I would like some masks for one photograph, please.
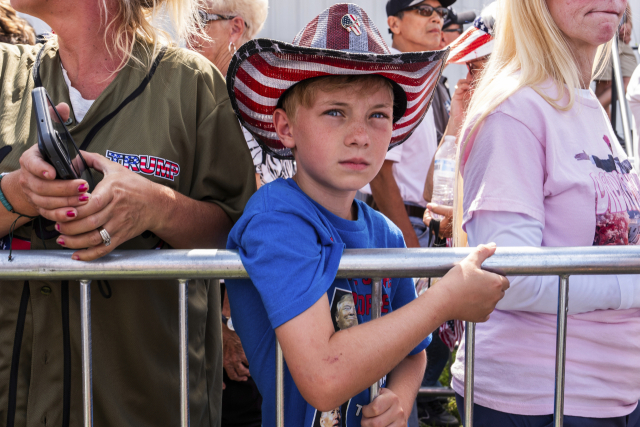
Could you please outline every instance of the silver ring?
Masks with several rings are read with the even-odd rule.
[[[99,232],[105,246],[109,246],[111,243],[111,239],[109,233],[104,228],[100,227],[99,230]]]

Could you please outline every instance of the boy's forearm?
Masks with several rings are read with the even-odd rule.
[[[310,318],[300,319],[302,323],[288,322],[276,329],[277,336],[282,346],[285,358],[295,381],[304,398],[313,406],[320,410],[328,410],[341,404],[368,387],[396,368],[406,357],[426,336],[448,318],[446,293],[435,288],[428,290],[415,301],[379,319],[338,332],[329,334],[328,341],[320,340],[318,336],[327,332],[317,330],[313,336],[302,332],[297,328],[303,323],[318,325],[317,320]],[[312,312],[317,308],[320,316],[329,309],[325,307],[313,307],[298,317],[313,316]],[[316,303],[329,305],[325,298]],[[328,328],[334,327],[329,320]],[[295,327],[296,331],[288,330]]]
[[[387,388],[394,392],[400,400],[405,416],[405,422],[409,416],[423,378],[427,362],[426,356],[426,352],[424,350],[416,355],[408,356],[387,376]]]

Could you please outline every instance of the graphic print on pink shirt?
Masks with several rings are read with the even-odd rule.
[[[596,207],[596,227],[593,244],[597,246],[604,245],[619,245],[638,244],[640,240],[640,181],[637,175],[631,172],[632,168],[630,162],[626,159],[620,162],[619,158],[609,154],[607,159],[601,159],[593,155],[589,155],[584,151],[574,156],[577,161],[591,161],[601,172],[589,173],[594,183]],[[603,139],[613,153],[612,147],[609,138],[605,135]]]

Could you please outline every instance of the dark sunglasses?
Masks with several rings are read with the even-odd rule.
[[[408,8],[402,11],[410,11],[414,10],[418,12],[421,16],[428,17],[432,16],[435,11],[443,20],[448,14],[448,9],[444,7],[434,7],[430,5],[426,5],[422,4],[424,5],[419,5]]]
[[[449,32],[451,33],[456,32],[460,34],[462,34],[464,30],[462,29],[464,28],[459,28],[455,29],[444,29],[441,31],[445,32]]]

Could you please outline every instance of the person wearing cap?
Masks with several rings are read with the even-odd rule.
[[[340,409],[340,418],[346,426],[403,426],[412,407],[426,363],[424,349],[429,343],[429,333],[445,320],[455,318],[485,320],[509,284],[503,277],[479,269],[480,264],[496,250],[491,244],[480,247],[442,279],[443,286],[435,286],[417,298],[412,279],[382,279],[382,317],[371,321],[372,278],[336,279],[336,275],[344,249],[369,248],[405,248],[401,231],[386,218],[355,198],[357,190],[374,178],[382,166],[387,150],[404,142],[419,125],[430,104],[434,82],[439,78],[446,52],[392,53],[365,12],[355,4],[337,4],[325,10],[298,33],[292,44],[266,39],[256,39],[242,46],[229,64],[227,83],[231,102],[238,117],[265,150],[284,158],[295,158],[298,170],[292,179],[279,179],[261,187],[249,202],[243,214],[230,233],[227,249],[237,249],[250,278],[226,281],[236,331],[242,340],[251,373],[263,397],[263,426],[275,425],[276,343],[281,346],[286,365],[284,372],[284,415],[287,425],[312,427],[319,413]],[[339,331],[330,310],[344,293],[352,294],[358,323]],[[381,383],[381,393],[371,402],[369,386]]]
[[[461,36],[464,30],[463,25],[471,23],[476,19],[476,13],[473,11],[465,11],[457,14],[450,5],[448,14],[445,18],[442,31],[441,49],[449,46]]]

